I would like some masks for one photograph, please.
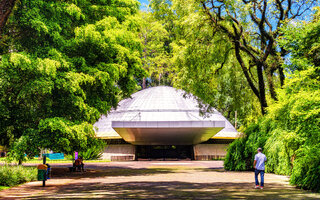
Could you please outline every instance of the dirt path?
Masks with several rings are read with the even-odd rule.
[[[53,170],[53,179],[47,180],[47,187],[41,188],[41,182],[32,182],[6,190],[0,191],[0,198],[5,199],[136,199],[237,199],[320,199],[320,195],[306,191],[300,190],[288,185],[288,177],[269,174],[265,174],[265,189],[261,190],[253,189],[253,172],[227,172],[219,167],[206,166],[208,164],[180,164],[177,162],[172,162],[160,163],[158,164],[147,163],[144,167],[134,167],[140,165],[131,163],[131,167],[126,167],[121,163],[108,168],[102,166],[100,170],[96,165],[84,173],[76,173],[70,174],[65,167],[55,167]]]

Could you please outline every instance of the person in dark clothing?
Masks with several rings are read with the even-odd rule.
[[[81,170],[79,171],[84,171],[84,165],[82,157],[79,157],[79,158],[75,160],[74,165],[75,168]]]

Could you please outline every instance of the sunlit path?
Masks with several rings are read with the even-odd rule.
[[[108,167],[104,166],[99,169],[89,169],[84,173],[76,173],[70,174],[65,167],[54,168],[53,179],[47,181],[47,187],[42,188],[40,182],[32,182],[0,192],[0,196],[4,199],[18,199],[22,198],[27,199],[124,199],[128,198],[149,199],[182,199],[246,199],[319,199],[320,195],[306,191],[300,190],[288,185],[288,177],[271,174],[266,174],[265,181],[266,182],[264,190],[253,189],[253,172],[227,172],[220,168],[221,162],[194,162],[196,163],[182,161],[170,162],[165,162],[153,161],[151,162],[141,162],[141,166],[137,167],[137,162],[132,162],[131,166],[127,167],[120,162]]]

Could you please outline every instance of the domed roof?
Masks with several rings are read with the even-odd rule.
[[[117,109],[110,111],[108,116],[102,116],[98,122],[94,126],[98,128],[96,132],[98,137],[105,138],[117,138],[120,130],[114,130],[121,128],[145,128],[158,128],[162,127],[181,128],[193,127],[201,128],[218,127],[218,123],[224,122],[222,126],[218,131],[215,129],[216,132],[220,131],[217,135],[215,132],[215,137],[236,137],[237,132],[230,122],[217,111],[214,109],[212,113],[206,113],[206,115],[201,115],[198,103],[192,95],[188,95],[188,97],[184,97],[185,92],[168,86],[159,86],[142,90],[133,94],[131,98],[125,99],[119,102]],[[133,140],[137,140],[136,136]],[[160,134],[158,132],[153,134]]]

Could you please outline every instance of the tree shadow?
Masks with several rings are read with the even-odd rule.
[[[51,173],[51,177],[54,178],[72,178],[70,179],[77,178],[75,179],[84,178],[94,178],[101,177],[128,176],[134,176],[145,175],[164,174],[173,173],[177,170],[173,169],[167,168],[161,168],[139,169],[133,169],[122,167],[115,167],[107,169],[100,170],[98,169],[88,169],[87,168],[85,172],[70,172],[68,168],[64,168],[58,167],[60,168],[52,168]]]
[[[135,182],[106,183],[97,181],[88,183],[79,183],[70,185],[66,185],[57,189],[54,194],[45,194],[45,193],[25,199],[319,199],[319,196],[312,196],[313,194],[290,187],[285,187],[279,184],[268,184],[267,189],[262,190],[254,189],[253,188],[251,183],[228,183],[224,182],[210,183],[195,183],[174,181],[172,182],[165,181],[165,182],[154,180],[147,181]]]

